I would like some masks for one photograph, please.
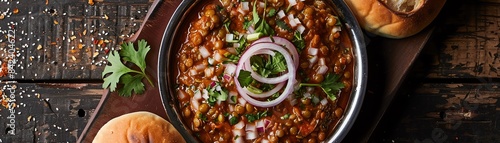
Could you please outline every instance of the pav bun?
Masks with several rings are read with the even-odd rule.
[[[93,143],[111,143],[109,142],[118,143],[185,143],[185,141],[179,132],[169,122],[157,115],[149,112],[141,111],[126,114],[115,118],[111,120],[102,127],[98,132],[93,141]]]
[[[411,36],[421,31],[431,23],[436,17],[444,5],[447,0],[346,0],[346,2],[352,10],[361,26],[367,31],[384,37],[400,39]]]

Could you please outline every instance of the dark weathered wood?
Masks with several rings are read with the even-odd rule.
[[[2,132],[0,136],[0,142],[6,143],[13,142],[76,142],[78,135],[82,133],[82,130],[88,121],[90,115],[94,113],[95,108],[100,99],[101,95],[104,90],[100,87],[102,84],[63,84],[59,83],[55,84],[16,83],[11,83],[7,84],[3,83],[0,86],[5,96],[9,98],[13,93],[15,98],[10,98],[16,102],[9,102],[6,98],[2,98],[9,103],[14,103],[18,105],[13,108],[11,115],[10,108],[0,107],[0,128]],[[14,126],[9,125],[12,122]]]
[[[500,74],[500,60],[499,56],[500,40],[500,14],[499,10],[500,6],[500,1],[483,0],[477,1],[461,1],[455,2],[449,13],[446,17],[443,17],[442,24],[438,27],[437,31],[441,31],[436,34],[436,46],[438,54],[433,57],[433,61],[431,66],[428,70],[428,78],[463,78],[490,77],[498,77]]]
[[[67,0],[63,1],[49,0],[46,1],[41,0],[37,1],[18,1],[0,2],[0,11],[4,12],[9,9],[8,13],[9,17],[0,18],[0,60],[4,62],[17,60],[13,68],[16,74],[11,77],[4,77],[0,79],[5,80],[54,80],[67,79],[98,80],[102,79],[101,74],[106,64],[106,55],[109,50],[118,48],[125,38],[131,36],[139,27],[142,22],[151,2],[148,0],[122,0],[106,1],[102,3],[96,1],[94,5],[89,5],[87,0]],[[13,58],[7,59],[10,42],[7,38],[9,34],[14,36],[15,53]],[[14,9],[18,10],[18,14],[14,14]],[[10,33],[9,30],[16,30]]]
[[[421,84],[416,90],[403,100],[397,102],[406,102],[405,106],[402,105],[398,116],[392,116],[396,122],[392,123],[393,127],[385,129],[384,139],[389,140],[394,140],[397,142],[429,141],[438,142],[498,142],[500,139],[500,127],[498,123],[500,120],[500,116],[498,100],[500,99],[499,88],[500,83],[493,83],[487,82],[483,83],[462,83],[452,84],[432,83]]]

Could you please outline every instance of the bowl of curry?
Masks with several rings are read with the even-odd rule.
[[[160,51],[158,63],[159,90],[169,119],[188,142],[340,142],[350,129],[360,109],[365,90],[367,75],[366,51],[361,31],[353,15],[343,1],[311,0],[184,0],[176,10],[166,29]]]

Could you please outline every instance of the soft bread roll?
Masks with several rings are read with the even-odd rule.
[[[185,143],[185,141],[181,135],[169,122],[157,115],[149,112],[141,111],[139,112],[129,113],[115,118],[111,120],[102,127],[98,132],[93,141],[93,143],[111,143],[109,142],[118,143]]]
[[[346,2],[352,10],[360,24],[366,31],[382,36],[390,38],[403,38],[414,35],[422,30],[432,22],[446,2],[446,0],[346,0]]]

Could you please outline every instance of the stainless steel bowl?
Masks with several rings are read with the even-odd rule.
[[[190,23],[184,23],[184,19],[194,14],[189,12],[193,9],[198,9],[203,0],[184,0],[178,7],[172,17],[164,33],[163,39],[159,53],[158,64],[158,82],[160,93],[164,107],[167,113],[169,120],[177,129],[180,132],[187,142],[198,142],[198,140],[192,135],[190,130],[184,126],[180,112],[180,110],[175,92],[175,77],[174,72],[176,60],[176,56],[179,50],[177,44],[182,44],[183,40],[174,39],[180,36],[176,35],[185,32],[178,29],[183,29]],[[333,0],[334,8],[339,15],[347,30],[352,42],[353,52],[355,58],[353,87],[351,95],[348,100],[343,117],[334,129],[333,134],[328,137],[326,142],[340,142],[346,136],[353,124],[361,108],[367,81],[367,56],[362,32],[353,14],[343,0]]]

